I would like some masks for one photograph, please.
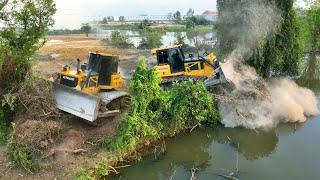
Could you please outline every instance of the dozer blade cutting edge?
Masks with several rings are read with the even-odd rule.
[[[221,67],[218,67],[211,75],[208,79],[205,80],[205,84],[207,88],[211,88],[220,84],[225,84],[229,83],[229,82],[225,76],[225,75]]]
[[[108,92],[102,92],[96,96],[89,94],[84,93],[80,91],[70,87],[56,83],[54,83],[54,89],[53,93],[55,98],[58,109],[62,110],[69,113],[84,119],[90,122],[94,122],[97,118],[114,116],[120,113],[120,109],[110,110],[106,108],[101,108],[104,111],[100,111],[100,108],[101,104],[107,105],[114,102],[115,100],[130,96],[127,92],[117,90]]]

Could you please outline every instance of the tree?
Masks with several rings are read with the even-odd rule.
[[[308,60],[306,69],[303,75],[305,79],[311,80],[315,80],[319,78],[319,66],[317,61],[317,57],[320,53],[320,7],[315,4],[311,7],[311,8],[307,10],[306,15],[303,16],[301,21],[302,21],[303,32],[302,33],[302,42],[304,50],[308,55]]]
[[[14,86],[16,86],[25,80],[26,74],[30,74],[31,66],[30,61],[38,48],[45,42],[45,35],[48,30],[48,28],[54,24],[53,15],[56,11],[54,0],[20,0],[10,1],[6,0],[0,2],[0,19],[1,23],[0,34],[0,89],[4,87],[9,91]]]
[[[83,34],[84,32],[87,38],[92,28],[91,27],[88,23],[84,24],[83,24],[81,28],[81,31]]]
[[[106,17],[102,17],[104,18],[102,19],[101,24],[108,24],[108,19]]]
[[[193,17],[194,15],[194,10],[190,8],[189,9],[187,13],[187,17]]]
[[[244,57],[246,62],[255,68],[258,73],[264,77],[268,77],[272,74],[277,75],[287,75],[292,76],[298,74],[299,61],[301,53],[298,39],[299,31],[296,13],[293,7],[294,0],[258,0],[254,1],[248,0],[239,1],[235,0],[218,0],[217,3],[219,24],[217,25],[218,47],[218,58],[222,60],[226,58],[241,42],[247,42],[247,45],[251,53]],[[254,34],[248,33],[250,29],[258,27],[251,27],[250,21],[255,18],[261,16],[254,7],[269,7],[275,17],[267,17],[270,19],[282,19],[272,24],[278,24],[273,31],[271,31],[264,37],[260,37],[254,41],[252,41]],[[254,13],[255,17],[254,18],[249,15]],[[233,13],[233,17],[227,14]],[[256,33],[261,33],[260,31]]]
[[[196,23],[191,19],[193,18],[187,18],[186,21],[186,27],[187,29],[191,29],[195,27],[196,25]]]
[[[177,24],[181,23],[182,19],[180,11],[176,11],[173,16],[174,19],[176,23],[179,23]]]

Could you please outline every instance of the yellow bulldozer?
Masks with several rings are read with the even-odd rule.
[[[130,98],[128,93],[122,90],[120,90],[124,83],[124,81],[118,70],[118,62],[119,60],[117,56],[110,54],[95,53],[91,52],[88,57],[88,63],[81,64],[79,58],[77,61],[77,68],[73,69],[67,65],[59,72],[57,77],[54,82],[54,88],[53,92],[58,108],[64,111],[86,120],[93,123],[97,118],[114,116],[120,113],[122,109],[126,107]]]
[[[185,81],[190,79],[194,81],[204,81],[207,87],[207,88],[211,88],[219,84],[223,84],[228,82],[221,68],[219,63],[216,59],[216,56],[213,52],[209,53],[205,53],[203,57],[199,55],[195,58],[193,54],[191,54],[187,57],[185,57],[183,49],[181,44],[168,47],[155,49],[150,52],[157,57],[157,64],[155,67],[158,74],[162,79],[162,83],[165,87],[166,85],[170,86],[174,82],[178,82]]]

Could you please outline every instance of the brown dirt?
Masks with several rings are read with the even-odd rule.
[[[54,73],[58,71],[66,64],[76,66],[76,59],[79,58],[83,62],[87,62],[88,53],[97,51],[102,53],[118,55],[120,60],[119,66],[121,71],[126,75],[124,76],[130,76],[134,70],[139,56],[150,56],[148,51],[139,50],[135,49],[120,49],[102,44],[101,42],[102,38],[93,36],[94,37],[86,37],[83,35],[72,35],[68,36],[49,36],[47,44],[41,48],[38,52],[40,62],[36,65],[35,70],[41,75],[48,78]]]

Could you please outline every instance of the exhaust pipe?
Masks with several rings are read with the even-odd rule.
[[[81,67],[80,61],[81,63],[80,59],[77,59],[77,72],[79,75],[80,72],[80,67],[81,69],[80,65]]]

